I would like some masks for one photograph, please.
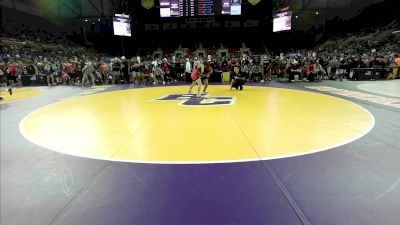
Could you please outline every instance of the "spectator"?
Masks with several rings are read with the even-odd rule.
[[[88,61],[83,69],[82,68],[83,76],[82,81],[82,85],[87,85],[89,84],[94,85],[95,83],[93,72],[94,74],[95,70],[94,66],[92,62]]]

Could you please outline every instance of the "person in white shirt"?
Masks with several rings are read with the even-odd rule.
[[[190,77],[192,72],[192,66],[190,61],[189,58],[186,58],[185,69],[186,77]]]
[[[159,64],[157,58],[155,58],[151,63],[154,69],[155,68],[159,65],[157,64]]]

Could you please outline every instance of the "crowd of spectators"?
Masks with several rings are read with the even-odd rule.
[[[239,72],[248,82],[263,82],[268,80],[277,79],[284,81],[320,81],[325,79],[340,80],[344,78],[354,79],[352,71],[355,68],[385,68],[387,77],[392,78],[398,77],[400,42],[399,35],[394,28],[399,24],[391,25],[371,33],[363,33],[355,34],[328,41],[311,50],[294,50],[288,53],[267,53],[259,55],[245,55],[235,54],[228,57],[216,57],[216,51],[205,58],[195,57],[192,53],[183,57],[175,57],[170,54],[156,58],[151,55],[130,57],[108,57],[95,51],[69,44],[68,40],[56,37],[46,32],[38,34],[28,29],[24,29],[19,33],[7,33],[0,38],[1,45],[0,60],[0,84],[21,84],[21,77],[25,75],[41,75],[46,76],[47,85],[84,85],[107,84],[162,84],[188,81],[191,72],[195,66],[207,60],[215,70],[215,77],[222,79],[224,73],[232,73],[231,79]],[[234,73],[235,68],[240,70]]]
[[[96,52],[74,44],[61,35],[58,36],[45,31],[34,32],[29,29],[22,29],[19,33],[15,32],[4,32],[0,38],[0,83],[4,85],[9,84],[13,85],[21,83],[21,77],[25,75],[42,75],[46,76],[49,85],[66,84],[72,81],[76,82],[81,80],[78,71],[82,71],[87,61],[98,61],[103,55],[96,53]]]

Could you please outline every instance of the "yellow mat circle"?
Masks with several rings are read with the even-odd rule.
[[[174,86],[123,90],[78,97],[46,106],[29,114],[20,124],[21,133],[29,140],[43,147],[62,153],[83,157],[121,161],[153,163],[202,163],[247,161],[295,156],[325,150],[348,143],[363,136],[371,130],[374,124],[374,118],[366,109],[349,101],[326,95],[288,89],[257,87],[245,87],[244,91],[231,90],[226,86],[212,86],[208,89],[213,93],[200,102],[192,97],[183,95],[179,97],[170,95],[187,93],[188,86]],[[216,102],[221,105],[209,105]]]

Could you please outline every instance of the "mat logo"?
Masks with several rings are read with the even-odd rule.
[[[220,106],[231,105],[235,104],[236,100],[236,97],[228,96],[214,96],[202,95],[202,97],[198,97],[197,98],[195,94],[171,94],[165,96],[161,98],[155,99],[155,101],[180,101],[178,105],[185,106]]]

